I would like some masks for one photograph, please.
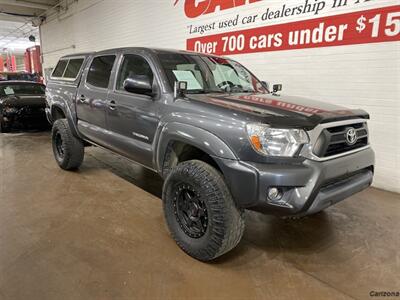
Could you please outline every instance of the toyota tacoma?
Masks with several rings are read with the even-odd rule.
[[[84,159],[84,146],[93,145],[101,147],[123,156],[161,175],[164,179],[162,196],[165,219],[171,235],[182,250],[198,260],[210,261],[233,249],[240,242],[244,229],[244,209],[282,216],[304,216],[316,213],[370,186],[373,179],[374,167],[374,153],[370,146],[367,123],[370,116],[363,110],[355,110],[303,98],[278,95],[282,85],[275,85],[271,88],[238,62],[228,58],[191,52],[143,48],[121,48],[96,52],[70,55],[60,58],[47,84],[47,118],[53,124],[52,142],[55,159],[62,169],[71,170],[78,168]]]

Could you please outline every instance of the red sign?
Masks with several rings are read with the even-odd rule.
[[[289,23],[243,30],[188,39],[187,42],[187,49],[192,51],[217,54],[236,54],[275,51],[310,48],[372,43],[400,41],[400,5],[369,10]]]
[[[218,9],[222,11],[224,10],[233,8],[260,1],[262,0],[204,0],[200,1],[196,0],[185,0],[184,7],[185,13],[187,17],[192,18],[196,18],[202,15],[213,13]],[[180,0],[176,0],[174,4],[175,6]]]

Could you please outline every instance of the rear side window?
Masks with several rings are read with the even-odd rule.
[[[84,60],[83,58],[79,58],[79,59],[70,59],[68,65],[66,69],[63,77],[66,78],[71,79],[75,79],[77,76],[82,65]]]
[[[114,55],[109,55],[105,56],[101,56],[94,58],[90,67],[87,78],[86,82],[96,87],[103,88],[108,88],[110,77],[114,62],[116,58]]]
[[[62,77],[63,75],[68,62],[68,60],[60,60],[57,65],[52,74],[52,77]]]

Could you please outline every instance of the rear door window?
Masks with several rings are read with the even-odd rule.
[[[99,56],[94,58],[90,67],[87,77],[86,82],[93,86],[101,88],[108,88],[110,78],[112,70],[116,57],[115,55],[106,55],[104,56]]]
[[[52,74],[52,77],[62,77],[63,75],[68,62],[68,60],[60,60],[57,65]]]
[[[78,58],[76,59],[70,59],[68,65],[66,69],[63,77],[69,79],[75,79],[77,76],[83,63],[84,59],[82,58]]]

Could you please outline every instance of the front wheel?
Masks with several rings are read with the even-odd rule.
[[[241,240],[244,229],[244,220],[243,211],[237,207],[221,174],[213,167],[201,161],[194,160],[181,163],[170,172],[164,184],[163,191],[163,202],[166,221],[171,234],[180,248],[192,257],[202,261],[210,261],[233,249]]]
[[[79,168],[82,163],[84,156],[84,146],[82,140],[74,136],[70,128],[66,119],[59,119],[54,122],[52,130],[52,142],[53,152],[56,160],[58,164],[62,169],[67,170],[71,170]]]

